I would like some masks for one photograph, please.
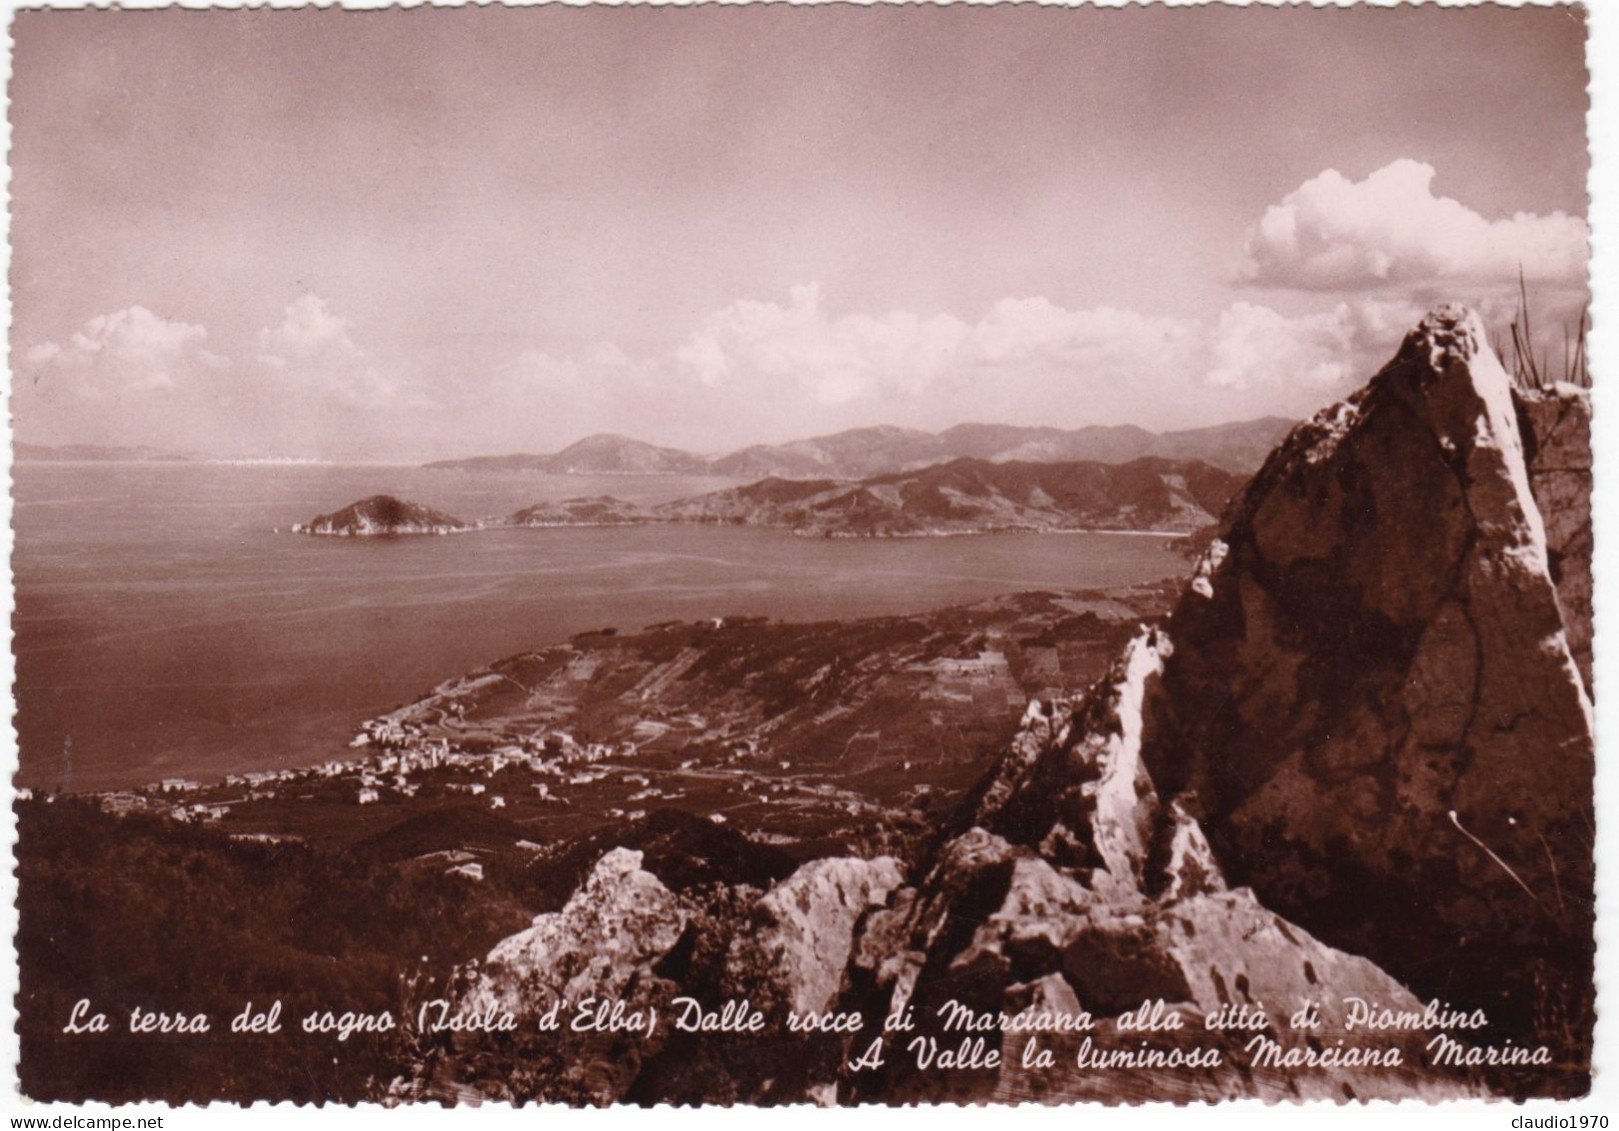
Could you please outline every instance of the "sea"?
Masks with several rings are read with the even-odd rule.
[[[15,717],[21,786],[76,792],[124,788],[173,777],[213,782],[227,773],[310,765],[343,755],[360,721],[415,699],[444,680],[503,657],[561,642],[577,632],[611,627],[627,633],[661,621],[744,615],[811,621],[909,613],[1026,589],[1112,586],[1183,574],[1188,566],[1165,539],[1122,534],[994,535],[892,540],[825,540],[765,529],[679,525],[608,528],[497,529],[447,536],[338,539],[293,535],[290,526],[372,494],[389,493],[468,519],[503,515],[537,502],[604,494],[648,504],[734,485],[730,480],[656,476],[573,476],[293,464],[131,463],[24,463],[13,467]]]

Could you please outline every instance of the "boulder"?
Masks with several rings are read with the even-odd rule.
[[[617,847],[601,857],[584,882],[560,910],[537,915],[531,927],[496,944],[482,964],[471,964],[460,973],[466,985],[459,1002],[461,1013],[510,1014],[518,1021],[516,1030],[493,1041],[478,1034],[457,1034],[451,1042],[456,1054],[438,1067],[432,1091],[439,1096],[450,1090],[512,1101],[534,1098],[552,1102],[606,1104],[626,1098],[649,1060],[667,1043],[667,1012],[680,990],[679,977],[697,943],[693,909],[644,868],[641,852]],[[576,1012],[592,1001],[608,1011],[620,1004],[623,1018],[640,1028],[572,1030]],[[534,1022],[556,1007],[561,1029],[542,1032]]]
[[[497,943],[476,973],[462,1003],[465,1009],[508,1011],[521,1018],[541,1014],[560,998],[567,1006],[593,997],[635,1000],[634,990],[644,994],[659,979],[653,967],[680,943],[690,915],[686,908],[656,877],[641,869],[641,852],[618,848],[604,854],[584,883],[560,911],[538,915],[530,928]]]
[[[820,1013],[835,1005],[850,956],[856,924],[869,910],[881,908],[904,879],[899,862],[889,856],[872,859],[832,858],[808,862],[762,897],[754,907],[749,927],[735,937],[727,963],[726,982],[731,996],[748,997],[758,1005],[776,1007],[777,1012]]]

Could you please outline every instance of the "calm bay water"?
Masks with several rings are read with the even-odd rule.
[[[505,514],[533,502],[604,493],[649,503],[728,485],[727,481],[653,477],[566,477],[470,474],[419,469],[153,464],[24,464],[14,468],[17,700],[22,785],[80,790],[114,788],[172,776],[212,779],[229,772],[310,764],[340,753],[360,720],[416,697],[444,679],[510,654],[560,641],[575,632],[613,625],[627,632],[661,620],[742,614],[802,620],[905,613],[1022,589],[1113,585],[1180,574],[1187,567],[1160,539],[1119,535],[1007,535],[888,541],[801,539],[778,531],[682,526],[486,531],[456,536],[391,539],[315,539],[287,533],[288,526],[376,492],[392,493],[468,519]]]

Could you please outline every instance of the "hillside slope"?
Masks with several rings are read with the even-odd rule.
[[[663,505],[656,512],[669,519],[786,527],[798,533],[843,537],[942,534],[1004,530],[1138,530],[1185,533],[1213,522],[1239,483],[1239,477],[1204,464],[1145,459],[1121,465],[1097,463],[996,463],[975,459],[962,459],[909,472],[890,473],[850,483],[776,479]]]

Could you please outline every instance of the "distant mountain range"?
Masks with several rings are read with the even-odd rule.
[[[518,454],[435,461],[425,467],[474,471],[528,471],[553,474],[673,474],[722,476],[735,478],[854,479],[968,458],[993,462],[1091,462],[1118,464],[1147,457],[1201,461],[1234,473],[1251,474],[1295,422],[1277,417],[1158,434],[1132,425],[1092,426],[1076,429],[964,423],[939,433],[889,426],[868,427],[777,445],[756,445],[714,457],[654,445],[615,434],[594,434],[554,454]]]
[[[661,446],[610,433],[591,435],[555,453],[488,456],[434,461],[423,466],[436,469],[583,475],[623,474],[712,476],[748,480],[769,478],[854,480],[880,474],[907,471],[964,458],[996,462],[1049,463],[1083,461],[1118,464],[1147,457],[1200,461],[1236,473],[1251,474],[1295,422],[1277,416],[1159,434],[1131,425],[1085,427],[1071,430],[991,424],[962,424],[938,433],[892,426],[872,426],[776,445],[754,445],[715,457]],[[16,441],[12,447],[16,462],[141,462],[195,460],[199,458],[152,447],[85,444],[43,445]],[[231,462],[304,462],[257,459]]]
[[[510,516],[471,523],[387,496],[375,496],[293,528],[300,533],[343,535],[429,534],[501,526],[549,527],[689,523],[765,526],[828,537],[905,537],[1010,531],[1118,530],[1187,533],[1212,524],[1245,477],[1202,462],[1147,457],[1116,465],[1093,461],[1050,463],[964,459],[847,482],[833,479],[800,480],[773,476],[745,486],[647,507],[606,495],[531,506]]]

